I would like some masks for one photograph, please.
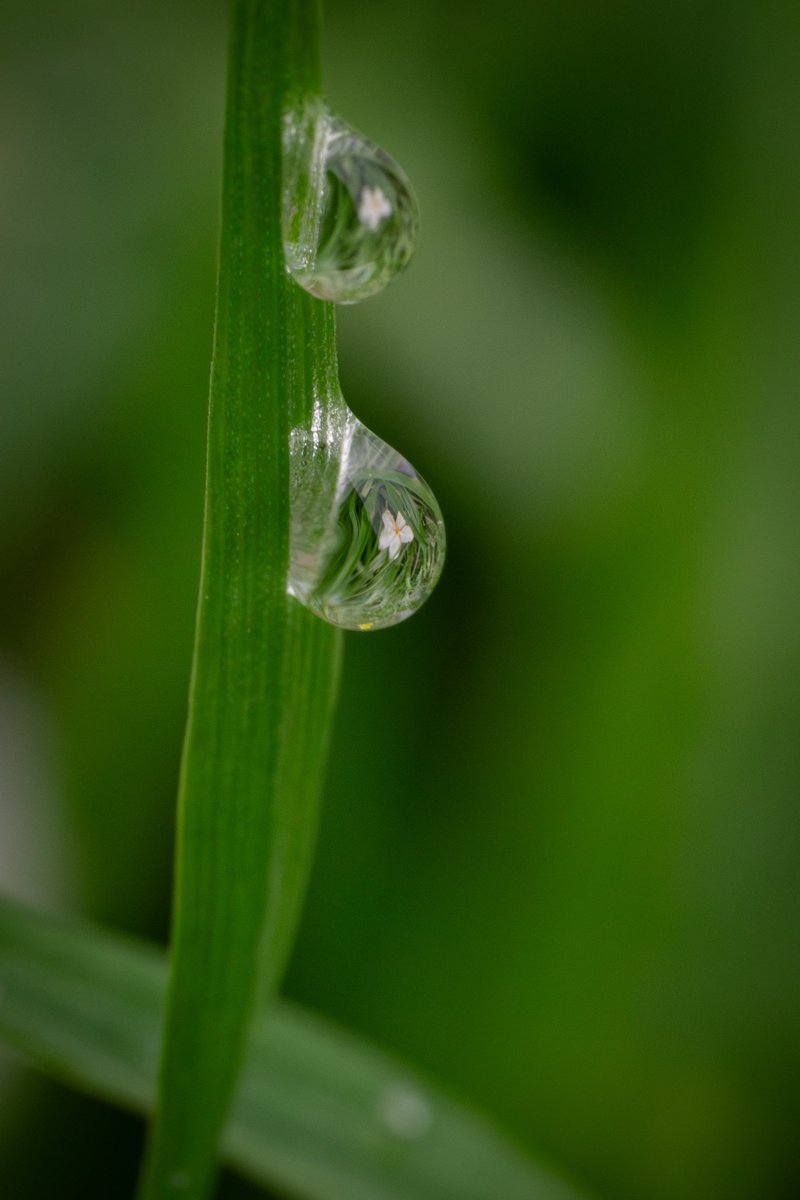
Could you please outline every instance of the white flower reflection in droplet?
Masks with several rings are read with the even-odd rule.
[[[384,511],[382,519],[383,525],[379,540],[379,550],[389,550],[389,559],[394,560],[398,557],[403,545],[413,541],[414,535],[413,531],[402,514],[398,512],[396,518],[388,509]]]
[[[392,206],[380,187],[364,187],[361,194],[358,212],[358,216],[360,223],[372,231],[378,228],[382,220],[389,218],[392,214]]]

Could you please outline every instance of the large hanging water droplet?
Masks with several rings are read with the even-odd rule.
[[[365,427],[343,404],[324,413],[318,404],[310,430],[296,430],[292,436],[292,526],[290,556],[289,592],[314,613],[334,625],[357,631],[389,627],[412,615],[430,595],[441,573],[445,551],[445,531],[440,509],[431,490],[406,459]]]
[[[284,142],[284,248],[287,267],[295,280],[316,298],[343,303],[354,303],[375,294],[405,268],[414,253],[419,224],[417,202],[405,173],[386,152],[345,124],[319,104],[287,117]]]

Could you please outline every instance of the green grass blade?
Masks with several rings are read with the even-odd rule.
[[[481,1118],[445,1096],[376,1048],[287,1002],[277,1002],[256,1026],[223,1141],[226,1161],[254,1180],[307,1200],[579,1200],[579,1193],[529,1160]],[[166,968],[161,952],[117,935],[39,915],[5,901],[0,903],[0,1039],[54,1077],[139,1112],[150,1111],[154,1096]]]
[[[318,89],[319,16],[315,0],[232,0],[219,273],[209,418],[206,507],[198,623],[179,801],[172,958],[159,1089],[140,1193],[143,1200],[174,1196],[202,1200],[212,1188],[218,1139],[228,1111],[252,1014],[281,971],[296,925],[316,828],[316,808],[337,670],[338,637],[286,599],[289,517],[289,429],[306,417],[313,398],[308,382],[336,375],[335,332],[332,307],[313,300],[291,282],[285,270],[281,235],[282,123],[287,104]]]

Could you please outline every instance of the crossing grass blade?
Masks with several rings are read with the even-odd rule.
[[[255,1181],[304,1200],[584,1200],[586,1196],[534,1163],[474,1112],[445,1096],[416,1073],[363,1040],[283,1000],[275,1003],[255,1027],[221,1147],[228,1163]],[[43,916],[0,900],[0,1040],[50,1076],[137,1112],[149,1112],[153,1106],[166,975],[165,957],[155,948],[87,926]]]

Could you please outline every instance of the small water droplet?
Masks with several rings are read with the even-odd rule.
[[[405,173],[385,151],[331,114],[319,103],[286,118],[284,144],[285,180],[284,207],[284,244],[287,267],[295,280],[316,298],[341,303],[354,303],[377,293],[406,267],[414,252],[419,224],[417,202]]]
[[[289,593],[322,618],[336,626],[361,631],[389,627],[411,616],[429,596],[441,573],[445,551],[445,530],[439,506],[430,488],[406,459],[362,424],[343,403],[331,410],[326,423],[313,422],[311,430],[296,430],[292,437],[292,522]]]
[[[418,1089],[404,1082],[400,1082],[387,1087],[379,1097],[379,1117],[394,1136],[408,1140],[414,1140],[423,1136],[430,1129],[433,1119],[433,1113],[429,1101]]]

